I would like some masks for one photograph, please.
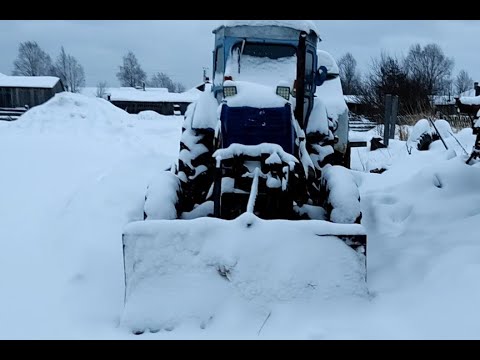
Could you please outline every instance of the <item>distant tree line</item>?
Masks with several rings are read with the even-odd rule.
[[[432,106],[431,100],[432,96],[438,95],[457,96],[473,87],[473,81],[466,70],[461,70],[456,77],[452,78],[454,59],[446,55],[438,44],[428,44],[422,47],[419,43],[411,46],[406,56],[396,56],[383,52],[376,58],[372,58],[369,69],[363,76],[357,69],[357,63],[352,53],[347,53],[338,59],[338,63],[343,90],[345,95],[358,95],[365,107],[365,114],[373,117],[380,116],[384,113],[384,101],[386,93],[399,96],[400,104],[399,114],[412,114],[430,111]]]
[[[117,77],[121,85],[125,87],[136,87],[145,85],[146,86],[156,88],[166,88],[170,92],[180,93],[185,91],[185,86],[179,82],[175,82],[166,74],[162,72],[158,72],[153,74],[150,79],[147,79],[147,75],[141,66],[135,55],[131,50],[123,58],[122,66],[120,65]]]
[[[17,59],[14,59],[12,75],[23,76],[55,76],[60,78],[68,91],[75,92],[79,92],[81,88],[85,86],[85,75],[84,68],[73,55],[67,53],[62,45],[60,51],[54,62],[49,54],[42,49],[36,41],[26,41],[19,44]],[[144,85],[148,87],[161,88],[166,88],[170,92],[180,93],[185,91],[185,87],[182,83],[173,81],[167,73],[159,72],[154,73],[149,80],[138,60],[133,52],[129,51],[123,58],[117,76],[121,86],[128,87],[141,87]],[[102,81],[97,84],[97,97],[105,97],[107,92],[107,83]]]

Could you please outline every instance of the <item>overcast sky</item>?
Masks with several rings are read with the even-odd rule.
[[[203,66],[211,69],[211,52],[213,48],[213,29],[221,20],[144,20],[140,21],[110,20],[22,20],[0,20],[0,73],[10,74],[13,69],[13,62],[17,55],[19,43],[25,41],[37,41],[42,48],[55,58],[63,44],[67,52],[75,56],[85,68],[87,86],[94,86],[100,81],[107,81],[110,86],[119,86],[116,76],[123,55],[131,49],[136,55],[148,76],[160,71],[167,73],[176,81],[182,82],[188,87],[193,87],[202,81]],[[398,55],[407,51],[410,45],[417,42],[423,44],[434,42],[439,44],[448,56],[455,57],[455,74],[461,69],[467,70],[476,82],[480,79],[480,74],[478,42],[480,38],[480,21],[401,20],[316,20],[322,40],[321,47],[337,58],[349,51],[356,57],[361,71],[368,67],[371,57],[377,57],[383,49]]]

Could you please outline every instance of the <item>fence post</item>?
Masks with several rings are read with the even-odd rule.
[[[395,132],[397,121],[398,112],[399,104],[399,97],[397,96],[393,96],[392,109],[391,113],[390,130],[390,139],[395,139]]]
[[[392,110],[392,95],[388,94],[385,97],[385,108],[384,129],[384,145],[388,147],[389,146],[390,130],[390,126]]]

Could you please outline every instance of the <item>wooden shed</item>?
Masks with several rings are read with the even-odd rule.
[[[201,92],[197,89],[193,89],[184,93],[170,93],[167,89],[155,88],[135,89],[137,88],[111,88],[107,99],[114,105],[132,114],[137,114],[143,111],[154,111],[162,115],[172,115],[179,114],[184,115],[188,106],[197,99]]]
[[[9,76],[0,74],[0,108],[30,108],[44,103],[54,96],[57,93],[65,91],[64,87],[60,79],[56,77]]]
[[[366,112],[367,105],[362,96],[354,95],[344,95],[344,98],[350,112],[359,115],[364,115]]]

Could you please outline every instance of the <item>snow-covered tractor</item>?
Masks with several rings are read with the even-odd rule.
[[[348,169],[348,110],[344,101],[336,63],[329,54],[316,48],[320,39],[313,23],[309,21],[229,21],[214,31],[213,78],[197,102],[188,107],[183,125],[178,163],[169,172],[164,172],[148,187],[144,211],[144,220],[127,225],[123,237],[126,288],[125,297],[126,305],[123,322],[136,333],[170,327],[181,317],[194,317],[192,308],[180,305],[191,295],[208,304],[205,294],[227,285],[201,285],[222,279],[234,284],[241,265],[241,254],[232,255],[233,247],[243,254],[242,246],[258,246],[251,254],[277,249],[287,242],[294,244],[297,258],[318,250],[314,260],[323,263],[337,257],[320,246],[339,246],[350,260],[332,271],[350,273],[340,278],[366,282],[366,234],[361,224],[360,197],[354,178]],[[303,247],[306,240],[313,241],[313,248]],[[317,280],[327,275],[318,273]],[[202,321],[208,320],[207,310]],[[279,233],[276,229],[289,229]]]
[[[467,161],[467,164],[472,164],[478,162],[480,159],[480,87],[477,82],[474,84],[475,96],[467,96],[461,97],[456,99],[456,106],[459,113],[468,115],[471,120],[472,124],[473,134],[476,135],[476,139],[474,147],[471,155]]]

